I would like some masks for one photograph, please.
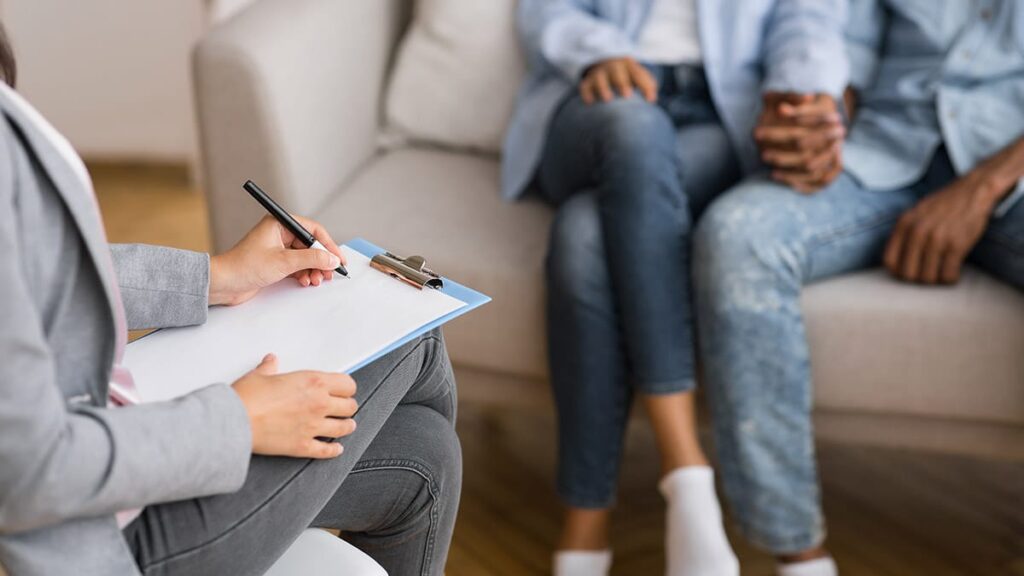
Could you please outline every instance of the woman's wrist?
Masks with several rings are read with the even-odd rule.
[[[208,302],[210,306],[231,304],[231,296],[225,289],[225,272],[224,268],[223,255],[210,256],[209,264],[210,268],[209,273],[209,281]]]

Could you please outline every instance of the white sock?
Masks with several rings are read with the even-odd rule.
[[[834,560],[830,557],[824,557],[806,561],[788,564],[778,564],[777,571],[778,576],[838,576],[838,570]]]
[[[667,474],[659,484],[659,489],[667,501],[666,552],[667,556],[666,571],[667,576],[739,576],[739,562],[730,545],[725,533],[720,505],[716,496],[713,471],[709,466],[680,468]]]
[[[554,556],[554,563],[553,576],[607,576],[610,571],[612,560],[611,550],[592,551],[570,550],[556,552]]]

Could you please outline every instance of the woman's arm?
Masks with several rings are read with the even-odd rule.
[[[584,73],[590,66],[607,59],[629,56],[633,49],[633,43],[620,28],[596,15],[593,6],[593,0],[521,0],[519,4],[518,23],[520,39],[532,67],[545,62],[559,70],[570,82],[580,82]]]
[[[137,244],[115,244],[110,247],[117,279],[125,309],[129,329],[161,328],[201,324],[205,322],[207,315],[210,273],[210,260],[207,254],[156,246]]]
[[[849,68],[845,51],[844,30],[847,13],[847,0],[777,0],[766,26],[764,53],[765,77],[763,91],[769,93],[826,94],[836,98],[841,96],[849,81]]]
[[[240,487],[247,473],[252,439],[247,412],[238,395],[225,385],[211,386],[180,400],[140,407],[109,410],[70,404],[58,383],[55,357],[44,332],[44,324],[23,274],[23,243],[18,239],[14,205],[15,181],[6,148],[13,139],[0,138],[0,313],[0,439],[0,533],[14,533],[54,524],[70,518],[103,515],[151,503],[232,491]],[[97,358],[93,369],[102,368],[109,358]]]

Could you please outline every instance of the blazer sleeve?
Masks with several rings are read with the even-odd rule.
[[[130,329],[161,328],[203,324],[207,317],[210,261],[208,254],[157,246],[137,244],[120,245],[114,244],[111,248],[112,258]]]
[[[765,45],[765,73],[764,92],[790,92],[807,94],[822,93],[840,97],[849,82],[849,68],[845,52],[844,33],[848,6],[846,0],[777,0],[766,24]]]
[[[227,385],[214,385],[174,401],[126,408],[74,407],[66,402],[57,380],[54,352],[45,337],[44,324],[24,277],[21,250],[14,213],[16,177],[12,170],[9,131],[0,131],[0,349],[0,534],[8,535],[57,524],[70,519],[100,516],[151,504],[235,491],[241,487],[247,474],[251,450],[251,432],[243,403]],[[101,365],[110,359],[96,359]]]
[[[518,7],[518,24],[520,40],[532,66],[547,64],[555,68],[571,82],[578,82],[587,68],[602,60],[630,55],[634,49],[632,40],[617,26],[597,16],[590,0],[520,0]]]

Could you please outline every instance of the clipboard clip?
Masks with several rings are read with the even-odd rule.
[[[370,263],[371,267],[421,290],[425,287],[436,289],[443,289],[443,279],[425,266],[425,259],[421,256],[411,256],[407,258],[402,258],[389,252],[384,252],[373,257]]]

